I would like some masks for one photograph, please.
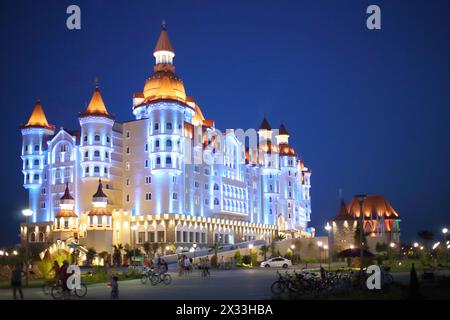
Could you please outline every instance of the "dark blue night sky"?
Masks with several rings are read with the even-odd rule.
[[[27,120],[37,97],[41,98],[49,123],[69,129],[79,129],[77,114],[84,109],[92,94],[94,77],[98,75],[105,104],[121,121],[132,119],[131,106],[132,93],[142,90],[146,78],[152,73],[153,59],[152,52],[160,30],[161,20],[165,17],[176,53],[175,64],[189,94],[196,98],[207,118],[214,118],[219,129],[257,127],[265,114],[274,128],[284,122],[291,135],[291,143],[312,170],[312,225],[322,232],[325,221],[336,213],[338,205],[338,189],[342,188],[346,201],[355,193],[383,194],[402,217],[403,239],[412,239],[421,228],[438,232],[441,226],[450,224],[450,146],[450,62],[450,1],[399,1],[362,0],[260,1],[135,1],[92,0],[88,1],[1,1],[0,14],[1,109],[2,113],[1,138],[4,153],[1,157],[0,245],[18,242],[18,224],[22,218],[20,210],[27,206],[27,194],[21,185],[23,181],[20,156],[21,140],[19,125]],[[82,14],[82,30],[70,32],[65,26],[67,6],[71,4],[79,4]],[[366,27],[366,7],[371,4],[380,5],[382,12],[382,31],[369,31]]]

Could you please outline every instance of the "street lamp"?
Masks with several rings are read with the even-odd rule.
[[[420,245],[416,242],[413,244],[414,248],[416,248]]]
[[[331,234],[332,226],[331,226],[328,221],[325,227],[326,232],[327,230],[328,236],[328,244],[329,248],[328,252],[329,268],[329,272],[331,268],[332,251]]]
[[[356,198],[359,204],[360,208],[360,214],[359,218],[360,228],[360,237],[359,241],[360,251],[360,268],[361,282],[363,278],[363,276],[362,278],[363,266],[363,241],[364,235],[363,237],[364,231],[364,218],[363,205],[367,195],[361,194],[360,195],[356,195]]]
[[[26,230],[25,234],[26,240],[25,244],[27,245],[25,246],[26,252],[26,258],[25,256],[26,270],[25,274],[26,276],[26,287],[28,287],[29,283],[29,241],[28,237],[29,221],[29,217],[33,215],[33,210],[29,209],[26,209],[22,210],[23,217],[24,216],[25,216],[26,222]]]
[[[137,226],[135,225],[133,225],[129,228],[133,231],[132,234],[132,251],[133,249],[132,260],[136,260],[135,259],[135,251],[136,253],[135,246],[135,231],[137,230]],[[133,264],[133,261],[132,262],[131,264]]]

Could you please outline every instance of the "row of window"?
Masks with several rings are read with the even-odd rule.
[[[99,134],[95,134],[94,137],[94,142],[100,142],[101,140],[101,136]],[[109,136],[106,136],[106,143],[110,143],[111,140]],[[88,142],[88,137],[86,134],[84,137],[84,142]]]
[[[155,243],[164,243],[165,241],[165,231],[154,231],[144,232],[140,231],[139,233],[138,231],[137,243],[142,244],[146,242]]]
[[[99,150],[95,150],[93,154],[94,157],[97,158],[101,156],[101,152]],[[107,152],[105,151],[104,155],[106,159],[109,159],[109,152]],[[85,151],[84,156],[86,158],[90,157],[89,156],[89,151]]]

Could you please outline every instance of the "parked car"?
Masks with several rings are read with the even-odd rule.
[[[268,268],[269,267],[280,267],[287,268],[290,266],[292,266],[292,264],[291,260],[286,259],[282,257],[273,257],[275,258],[268,259],[268,260],[261,263],[260,266]]]

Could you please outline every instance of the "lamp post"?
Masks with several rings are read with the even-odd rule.
[[[26,287],[30,286],[29,285],[29,241],[28,237],[29,221],[29,217],[33,215],[33,211],[30,209],[24,209],[23,211],[22,209],[22,213],[25,217],[26,221],[26,230],[25,235],[26,239],[25,246],[26,253],[25,254],[25,262],[26,268],[25,272],[26,280]]]
[[[360,228],[360,237],[359,241],[360,251],[360,270],[361,280],[363,279],[362,275],[363,269],[363,248],[364,228],[364,215],[363,208],[364,200],[366,199],[366,195],[362,194],[356,196],[356,198],[359,204],[360,208],[360,214],[359,218]]]
[[[132,256],[132,260],[131,264],[133,264],[133,260],[135,260],[135,231],[137,230],[137,226],[136,225],[132,225],[130,228],[132,231],[132,248],[133,252]]]
[[[328,221],[325,227],[326,232],[327,230],[328,236],[328,252],[329,272],[331,268],[332,256],[332,251],[331,234],[332,226],[331,226]]]

